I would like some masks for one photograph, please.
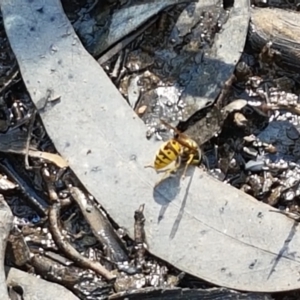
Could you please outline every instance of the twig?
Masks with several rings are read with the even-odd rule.
[[[56,192],[53,184],[51,180],[51,176],[45,168],[42,171],[42,175],[46,182],[50,200],[52,204],[48,210],[49,228],[52,235],[54,241],[58,247],[68,258],[72,260],[81,267],[90,269],[102,276],[108,280],[112,280],[116,277],[97,261],[92,261],[85,257],[80,254],[66,239],[63,235],[60,230],[60,226],[59,222],[61,205],[59,201],[59,198]]]
[[[30,149],[28,152],[29,156],[46,160],[48,162],[54,163],[56,165],[61,168],[65,168],[69,165],[67,161],[62,157],[60,155],[47,152],[44,152]],[[24,151],[20,152],[18,153],[24,154]]]
[[[135,221],[134,225],[134,229],[136,257],[135,261],[137,266],[140,267],[145,263],[146,241],[146,236],[144,227],[145,223],[144,210],[145,204],[142,204],[135,212],[134,217]]]
[[[72,198],[78,205],[85,219],[90,226],[93,233],[96,238],[106,249],[108,253],[107,254],[113,262],[122,263],[120,262],[128,261],[128,257],[126,253],[126,250],[119,237],[115,232],[113,228],[108,219],[105,218],[101,212],[89,198],[79,188],[75,187],[70,187],[69,190],[71,194]]]
[[[36,117],[36,111],[35,109],[32,113],[29,123],[28,127],[27,138],[25,152],[26,150],[25,157],[25,166],[26,170],[31,170],[32,168],[29,164],[28,158],[29,154],[29,149],[31,136],[35,119]]]
[[[18,68],[17,70],[10,75],[7,77],[9,77],[2,87],[0,89],[0,94],[1,94],[7,89],[12,82],[17,76],[19,72]]]
[[[59,229],[59,225],[58,220],[60,217],[60,203],[53,203],[49,209],[48,217],[50,225],[50,229],[53,239],[60,250],[64,252],[67,257],[72,260],[81,267],[90,269],[94,271],[108,280],[114,279],[116,277],[112,273],[105,269],[106,268],[96,261],[92,261],[85,257],[80,254],[76,249],[72,247],[62,234]]]

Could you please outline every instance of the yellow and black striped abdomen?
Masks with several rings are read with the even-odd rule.
[[[158,151],[155,158],[154,167],[157,170],[165,168],[167,166],[173,162],[177,160],[177,159],[181,153],[182,149],[181,145],[176,141],[176,140],[172,139],[163,144]]]

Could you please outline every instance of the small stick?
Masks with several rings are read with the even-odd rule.
[[[64,252],[67,257],[72,260],[81,267],[90,269],[102,276],[108,280],[111,280],[115,278],[115,276],[97,261],[92,261],[87,258],[83,256],[74,248],[70,245],[62,234],[59,228],[59,224],[58,220],[60,216],[60,203],[54,203],[49,209],[48,215],[50,226],[49,226],[53,239],[60,250]]]
[[[33,129],[34,122],[36,117],[36,111],[35,109],[32,113],[29,123],[28,128],[28,133],[26,142],[25,155],[25,166],[26,170],[31,170],[33,167],[30,166],[29,163],[28,159],[29,153],[30,142],[31,136]]]
[[[61,205],[59,201],[59,198],[51,181],[51,176],[46,169],[42,169],[42,175],[46,182],[50,200],[52,204],[48,210],[49,228],[55,243],[58,247],[68,258],[72,260],[81,267],[90,269],[102,276],[108,280],[112,280],[116,277],[97,261],[92,261],[79,253],[66,239],[63,235],[60,230],[60,226],[59,222]]]
[[[136,259],[135,259],[137,267],[142,267],[145,261],[146,243],[146,235],[144,227],[145,223],[144,210],[145,204],[142,204],[135,212],[134,217],[135,221],[134,226],[134,236],[136,255]]]
[[[4,84],[0,89],[0,94],[1,94],[5,91],[8,86],[9,88],[9,86],[17,76],[19,74],[19,70],[16,70],[16,71],[12,73]],[[20,80],[21,79],[17,80],[20,81]]]

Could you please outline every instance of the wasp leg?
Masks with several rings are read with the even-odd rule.
[[[200,163],[200,159],[195,159],[194,153],[193,155],[192,153],[189,157],[188,161],[187,161],[185,166],[184,171],[181,177],[182,179],[183,180],[184,180],[188,166],[192,164],[198,164]]]
[[[153,164],[147,164],[149,165],[145,165],[144,168],[154,168]]]
[[[171,169],[169,169],[167,170],[159,181],[155,183],[155,187],[157,187],[157,186],[171,175],[171,173],[175,172],[178,168],[179,167],[175,167]]]
[[[176,165],[172,168],[168,168],[170,169],[165,170],[164,174],[161,179],[157,182],[156,183],[154,187],[155,188],[163,181],[169,177],[172,173],[177,171],[181,163],[181,161],[180,157],[179,157],[175,164]]]
[[[144,168],[151,168],[155,169],[157,173],[168,172],[170,171],[171,173],[175,168],[175,167],[167,169],[161,170],[160,170],[156,168],[155,167],[155,166],[148,164],[150,165],[145,165]]]

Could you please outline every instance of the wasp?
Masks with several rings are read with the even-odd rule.
[[[154,161],[154,165],[147,165],[144,167],[151,167],[158,171],[163,171],[164,173],[163,177],[155,184],[155,187],[159,185],[159,184],[173,173],[177,171],[183,162],[185,163],[185,167],[181,178],[184,180],[187,169],[189,165],[198,165],[201,160],[201,152],[197,143],[192,139],[178,130],[178,129],[172,126],[163,120],[160,120],[163,125],[175,132],[174,138],[171,139],[163,143],[157,152]]]

